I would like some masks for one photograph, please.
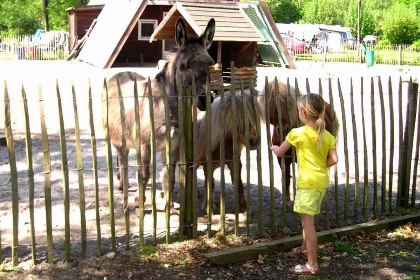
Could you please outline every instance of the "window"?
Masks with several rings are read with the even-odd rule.
[[[157,26],[157,20],[147,19],[140,19],[138,23],[138,40],[144,40],[148,41],[153,33]]]

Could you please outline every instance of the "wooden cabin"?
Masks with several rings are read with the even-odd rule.
[[[209,19],[213,17],[216,21],[216,32],[209,53],[217,63],[211,71],[213,88],[220,87],[222,80],[226,85],[230,84],[232,73],[236,73],[235,77],[247,79],[247,85],[252,77],[256,82],[256,65],[263,61],[260,50],[269,47],[278,52],[279,58],[284,60],[280,51],[267,35],[269,29],[274,27],[264,27],[265,21],[261,18],[265,16],[258,3],[241,3],[235,0],[184,0],[180,2],[133,0],[127,2],[125,8],[123,1],[113,2],[109,0],[106,6],[106,0],[93,0],[86,6],[74,7],[67,9],[69,16],[69,34],[70,50],[77,46],[82,48],[79,59],[102,68],[131,66],[132,67],[153,66],[157,65],[160,60],[168,58],[175,45],[174,37],[175,23],[178,18],[183,17],[190,35],[194,34],[198,37],[206,26]],[[77,44],[83,39],[87,41],[82,44]],[[92,30],[92,26],[97,18],[97,22]],[[234,83],[239,86],[239,80]]]

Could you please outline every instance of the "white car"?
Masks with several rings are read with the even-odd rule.
[[[366,35],[363,39],[362,41],[366,44],[375,44],[376,42],[376,36],[372,35]]]

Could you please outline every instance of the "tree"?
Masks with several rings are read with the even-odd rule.
[[[296,3],[292,0],[270,0],[272,1],[267,1],[267,5],[275,21],[275,22],[282,23],[293,23],[299,21],[301,17],[300,11]]]
[[[375,22],[372,13],[366,6],[366,2],[362,1],[360,21],[361,28],[360,29],[360,39],[367,35],[371,34],[375,34]],[[344,23],[352,29],[354,35],[358,34],[357,33],[357,24],[358,0],[355,0],[350,4],[347,16],[346,23]]]
[[[407,5],[402,3],[396,3],[391,6],[389,10],[385,15],[382,28],[384,37],[389,40],[393,44],[410,44],[415,41],[419,33],[418,20],[415,10],[411,8]]]
[[[302,18],[301,23],[325,24],[336,25],[345,25],[345,16],[347,9],[348,5],[348,1],[342,0],[312,0],[303,6],[302,13]]]
[[[48,31],[49,31],[49,22],[48,9],[49,1],[47,0],[43,0],[43,6],[44,18],[45,30]]]

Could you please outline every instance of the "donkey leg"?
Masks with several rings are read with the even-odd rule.
[[[168,179],[168,175],[169,177],[169,189],[170,187],[169,194],[170,214],[173,215],[178,214],[178,210],[175,210],[173,199],[174,186],[175,182],[175,178],[176,164],[178,161],[179,154],[178,150],[172,150],[171,153],[171,162],[170,164],[171,168],[169,173],[166,163],[162,170],[161,174],[161,178],[162,186],[164,197],[166,197],[167,191]],[[165,159],[165,152],[162,152],[161,158]],[[166,211],[166,202],[165,205],[164,211]],[[164,163],[167,160],[163,160]]]
[[[143,181],[142,179],[143,187],[143,204],[146,200],[146,196],[145,194],[147,185],[150,178],[150,160],[151,156],[150,145],[148,144],[145,144],[141,145],[141,155],[142,169],[142,173]],[[135,207],[139,209],[139,196],[137,195],[135,199]]]
[[[205,215],[207,214],[207,201],[208,185],[207,180],[211,180],[211,185],[210,183],[211,188],[210,193],[212,204],[212,210],[214,210],[214,201],[213,197],[214,183],[215,185],[214,180],[213,173],[215,169],[212,166],[211,178],[208,178],[207,175],[207,171],[206,173],[207,168],[208,167],[204,166],[205,182],[205,188],[206,192],[203,198],[202,204],[201,206],[201,210],[204,216]]]
[[[129,151],[127,148],[124,152],[123,149],[120,147],[115,147],[117,151],[117,159],[118,173],[117,177],[119,181],[119,185],[118,189],[121,190],[123,190],[123,181],[124,183],[123,176],[123,168],[122,168],[124,160],[126,160],[128,163],[128,155]]]
[[[246,212],[247,208],[247,203],[245,199],[244,193],[244,189],[242,180],[240,175],[241,173],[242,166],[240,159],[238,161],[239,166],[238,167],[238,176],[239,174],[238,181],[238,195],[239,211],[242,213]],[[234,175],[235,177],[233,163],[228,163],[230,164],[227,164],[230,171],[232,183],[233,185],[235,181]]]
[[[290,177],[291,179],[290,171],[290,167],[292,159],[292,156],[290,150],[285,154],[284,158],[285,160],[285,171],[284,169],[286,187],[285,192],[287,202],[288,201],[290,201]],[[281,145],[282,141],[281,141],[279,136],[278,127],[274,127],[273,129],[272,144],[275,145]],[[280,168],[281,168],[281,162],[282,158],[277,158],[278,163]],[[283,172],[282,175],[283,177]]]

